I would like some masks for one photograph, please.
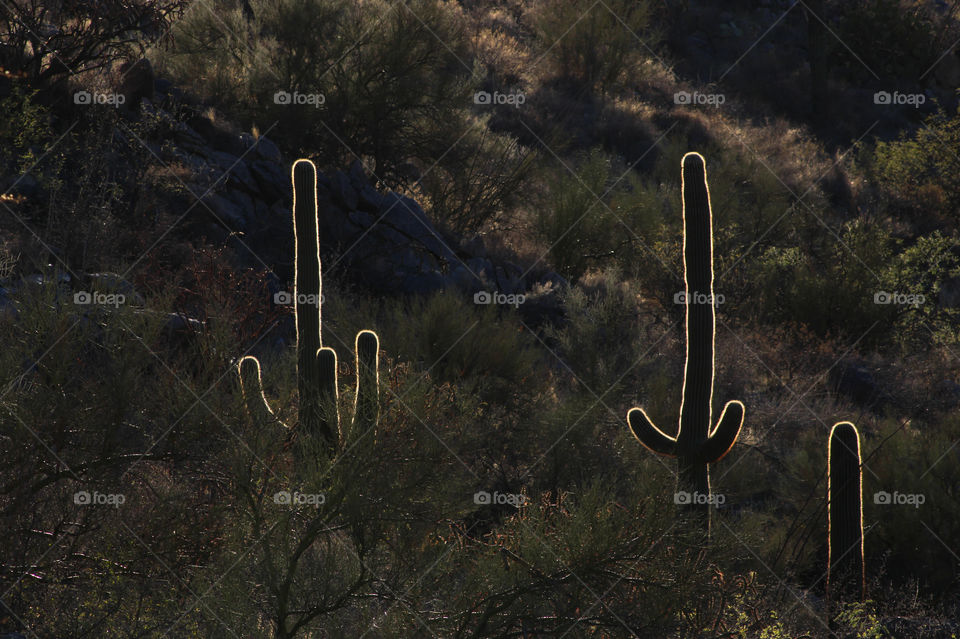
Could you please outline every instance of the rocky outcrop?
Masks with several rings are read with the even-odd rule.
[[[341,274],[375,294],[428,294],[442,290],[456,290],[470,296],[487,291],[495,302],[499,296],[523,296],[523,303],[516,307],[533,325],[560,318],[559,292],[567,283],[557,273],[524,268],[515,262],[498,258],[487,250],[481,237],[461,238],[439,229],[416,201],[402,194],[378,189],[358,160],[345,171],[318,172],[318,193],[320,244],[326,273]],[[142,109],[165,124],[166,138],[148,141],[163,161],[188,166],[191,174],[185,185],[194,197],[188,198],[189,218],[206,236],[232,244],[244,267],[266,268],[288,283],[293,278],[290,162],[268,138],[245,133],[233,137],[206,131],[176,119],[161,106],[166,98],[158,95],[157,104],[143,98]],[[157,92],[173,89],[158,81]]]

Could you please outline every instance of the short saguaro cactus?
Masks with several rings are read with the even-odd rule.
[[[855,600],[862,601],[865,597],[865,574],[863,542],[862,495],[862,465],[859,434],[852,422],[838,422],[830,432],[828,447],[828,555],[827,588],[828,598],[835,602]]]
[[[672,436],[659,429],[644,410],[638,407],[630,410],[627,416],[628,425],[638,441],[653,452],[678,459],[677,503],[684,509],[705,520],[705,528],[709,531],[709,510],[715,500],[711,492],[708,466],[724,457],[735,443],[743,424],[745,409],[741,401],[731,400],[726,404],[715,426],[712,417],[715,356],[714,352],[715,326],[712,214],[704,158],[692,151],[682,158],[683,249],[685,292],[681,301],[685,303],[686,353],[678,434]]]
[[[321,346],[321,317],[322,285],[318,230],[316,186],[317,182],[316,168],[310,160],[301,159],[293,164],[292,175],[294,198],[293,214],[295,241],[295,287],[294,294],[297,337],[297,380],[299,400],[298,427],[308,436],[323,439],[333,454],[353,429],[369,430],[379,420],[378,338],[375,332],[368,330],[358,332],[355,345],[357,378],[356,403],[350,430],[342,427],[338,407],[337,355],[333,348]],[[239,361],[238,370],[247,410],[251,418],[258,425],[278,422],[263,393],[259,360],[252,356],[246,356]]]

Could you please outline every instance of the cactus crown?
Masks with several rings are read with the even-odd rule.
[[[298,423],[307,435],[325,440],[332,449],[336,449],[356,427],[362,425],[365,431],[375,426],[379,417],[378,338],[375,332],[367,330],[359,332],[356,340],[357,390],[355,411],[351,429],[341,428],[338,403],[337,354],[332,348],[321,346],[321,327],[322,281],[320,264],[316,188],[317,184],[316,167],[309,159],[299,159],[292,166],[294,235],[295,239],[295,311],[297,334],[297,377],[299,400]],[[280,423],[271,409],[263,393],[260,363],[254,356],[245,356],[238,363],[238,371],[247,411],[255,424]]]

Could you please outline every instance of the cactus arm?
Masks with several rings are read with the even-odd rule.
[[[340,436],[340,421],[338,403],[337,355],[334,349],[327,347],[316,350],[315,361],[318,373],[318,380],[316,388],[318,417],[316,422],[319,429],[319,435],[327,441],[333,443],[337,442]]]
[[[285,428],[287,427],[275,415],[269,405],[263,392],[260,365],[258,360],[252,356],[245,356],[238,362],[238,373],[240,380],[242,392],[247,412],[256,427],[260,429],[263,425],[278,423]]]
[[[716,425],[710,434],[701,450],[701,455],[706,463],[715,463],[721,460],[732,448],[737,440],[744,421],[745,409],[743,403],[737,400],[731,400],[726,404]]]
[[[379,419],[379,373],[378,364],[379,342],[377,334],[369,330],[358,332],[355,345],[357,381],[353,422],[351,429],[355,435],[362,436],[376,425]]]
[[[632,408],[627,415],[628,425],[635,438],[645,447],[655,453],[665,456],[673,457],[677,455],[677,439],[666,434],[656,426],[642,408]]]

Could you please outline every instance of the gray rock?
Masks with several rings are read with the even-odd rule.
[[[363,164],[359,159],[355,159],[351,164],[349,168],[348,173],[352,186],[358,191],[360,191],[369,184]]]
[[[359,190],[358,197],[358,208],[365,211],[373,212],[377,212],[380,208],[383,201],[383,198],[378,191],[368,184],[366,184]]]
[[[281,202],[275,202],[270,208],[270,217],[272,221],[288,221],[292,220],[292,209],[283,205]]]
[[[254,199],[255,222],[262,225],[269,224],[271,213],[270,208],[266,203],[259,199]]]
[[[276,144],[264,136],[260,136],[256,141],[256,148],[258,156],[264,160],[278,164],[282,162],[282,156],[280,151]]]
[[[202,200],[206,206],[203,207],[207,212],[211,213],[218,222],[234,230],[246,230],[246,223],[245,212],[236,204],[224,197],[214,193],[209,193]]]
[[[260,191],[269,203],[275,200],[292,201],[292,191],[289,176],[285,174],[277,164],[263,160],[257,160],[249,164],[250,173],[257,183]]]
[[[226,152],[213,150],[209,155],[209,160],[223,170],[228,170],[235,165],[239,163],[239,158],[236,156]]]
[[[28,173],[17,177],[12,177],[5,179],[0,187],[0,193],[8,192],[13,195],[22,196],[28,198],[33,198],[39,195],[41,191],[39,183],[33,176]]]
[[[450,277],[457,287],[461,289],[468,294],[472,294],[480,291],[485,291],[492,288],[491,282],[483,277],[483,273],[473,274],[467,267],[462,264],[458,264],[451,270]]]
[[[241,187],[250,193],[254,194],[260,191],[257,181],[253,177],[246,164],[241,160],[229,170],[229,180],[232,185]]]
[[[381,218],[379,224],[384,224],[422,245],[436,256],[452,264],[458,261],[455,255],[442,239],[439,233],[419,206],[411,199],[389,191],[383,198],[381,206]]]
[[[844,396],[857,403],[875,409],[879,409],[884,405],[889,402],[890,398],[866,365],[859,362],[838,362],[830,371],[828,375],[829,380],[835,391],[840,395]]]
[[[374,222],[373,216],[366,212],[357,210],[359,211],[351,211],[348,215],[349,220],[355,225],[362,229],[368,229]]]
[[[171,123],[173,128],[173,139],[176,144],[185,150],[206,157],[210,155],[211,151],[202,136],[191,127],[183,122],[175,121]]]
[[[230,201],[236,205],[240,211],[246,225],[254,221],[256,217],[256,208],[253,199],[247,194],[237,190],[229,189],[222,194]]]
[[[484,241],[481,235],[477,234],[468,240],[461,243],[461,250],[465,253],[472,257],[477,256],[486,256],[487,252],[485,246]]]
[[[334,200],[348,211],[352,211],[357,208],[359,201],[359,197],[357,192],[351,184],[348,176],[341,171],[336,171],[330,178],[331,185],[330,189]]]
[[[493,265],[490,260],[484,257],[475,257],[466,260],[466,266],[470,272],[471,271],[478,276],[485,277],[489,282],[495,275],[495,271]]]

